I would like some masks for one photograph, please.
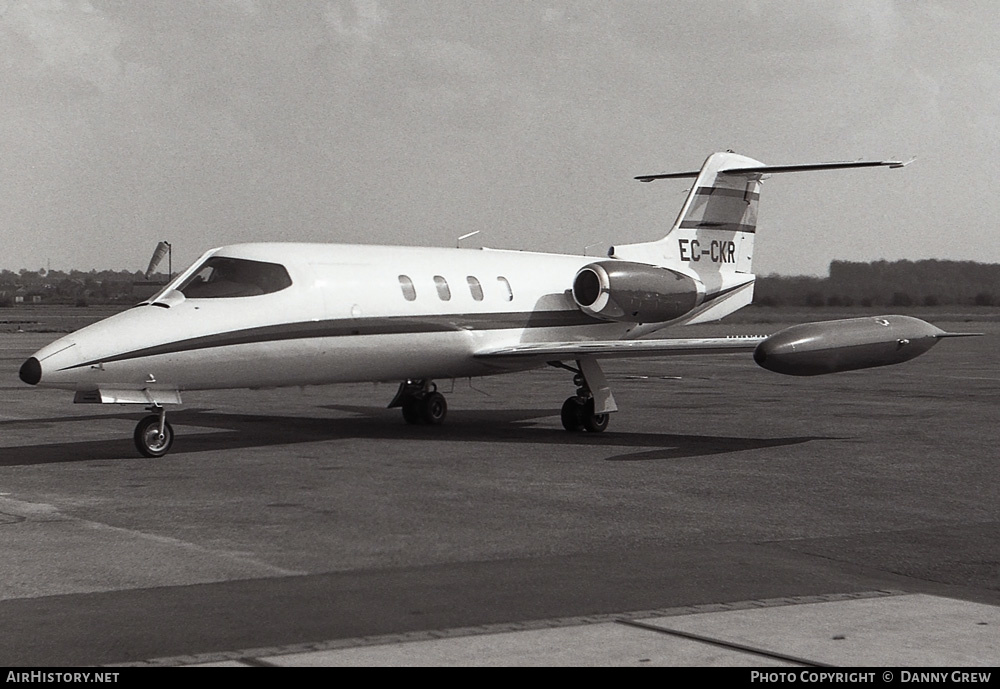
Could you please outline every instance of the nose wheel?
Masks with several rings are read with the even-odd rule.
[[[437,391],[436,386],[433,382],[422,380],[409,380],[401,383],[399,390],[388,407],[401,407],[403,417],[407,424],[416,425],[439,425],[443,423],[447,414],[447,403],[445,397]]]
[[[165,409],[153,407],[149,410],[159,412],[145,417],[137,424],[133,436],[136,448],[144,457],[158,458],[167,454],[172,444],[174,436],[172,427],[165,419]]]

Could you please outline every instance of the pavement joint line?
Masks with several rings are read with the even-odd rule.
[[[832,667],[828,664],[746,645],[722,640],[698,634],[676,630],[645,623],[639,620],[629,619],[620,619],[618,623],[627,626],[694,641],[744,653],[776,659],[800,665],[812,667]]]
[[[190,552],[201,553],[226,562],[248,565],[271,575],[286,576],[301,576],[304,572],[282,568],[240,553],[213,549],[180,539],[147,531],[131,529],[75,516],[64,512],[59,507],[46,503],[25,501],[7,496],[0,496],[0,505],[5,511],[0,514],[12,518],[22,518],[17,523],[25,521],[35,523],[65,523],[100,532],[124,536]]]
[[[550,618],[546,619],[395,633],[231,651],[225,651],[157,658],[133,662],[109,664],[105,667],[162,667],[228,661],[267,663],[261,659],[297,654],[464,637],[610,623],[628,624],[646,629],[679,635],[687,634],[643,623],[647,619],[731,611],[906,595],[907,591],[892,589],[760,599],[727,603],[714,603],[616,613]],[[806,665],[818,665],[813,661],[781,656],[785,660]],[[746,647],[745,652],[780,656],[767,651]],[[705,642],[721,646],[727,643],[705,637]]]

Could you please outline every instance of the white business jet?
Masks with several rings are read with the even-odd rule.
[[[795,325],[766,338],[642,339],[663,327],[715,321],[751,303],[755,277],[751,270],[761,179],[773,173],[881,166],[896,168],[907,164],[897,161],[868,161],[772,166],[728,151],[710,155],[698,171],[641,176],[640,182],[683,177],[695,180],[674,224],[659,241],[612,246],[604,258],[501,250],[277,243],[240,244],[209,250],[148,301],[48,344],[23,364],[19,377],[28,384],[76,391],[75,402],[141,404],[155,412],[140,421],[133,436],[140,454],[156,458],[169,452],[174,436],[164,405],[180,403],[182,390],[292,386],[367,381],[402,381],[390,407],[400,407],[407,424],[441,424],[448,406],[432,380],[501,374],[550,364],[573,372],[576,390],[561,407],[562,425],[569,431],[603,432],[617,406],[599,361],[609,358],[753,351],[759,365],[786,374],[809,375],[903,362],[922,353],[948,334],[921,320],[899,315]]]

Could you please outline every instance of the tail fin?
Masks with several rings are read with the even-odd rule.
[[[766,165],[756,160],[730,152],[718,152],[709,156],[699,171],[658,174],[635,177],[638,181],[649,182],[660,179],[696,178],[677,218],[666,235],[659,241],[613,247],[609,256],[664,266],[693,276],[704,284],[706,307],[711,298],[726,296],[728,307],[712,310],[711,318],[706,317],[694,322],[719,318],[750,302],[753,282],[752,261],[761,183],[765,176],[776,173],[879,166],[902,167],[913,161],[863,161],[789,165]]]
[[[752,235],[756,229],[757,208],[759,199],[761,174],[754,172],[740,173],[726,172],[727,168],[752,168],[764,165],[758,161],[732,153],[715,153],[708,158],[699,172],[695,173],[696,179],[682,208],[667,236],[680,229],[701,230],[712,232],[740,232]],[[637,178],[648,182],[660,176]],[[726,263],[727,254],[719,262]],[[673,173],[679,176],[693,173]]]
[[[699,171],[670,173],[637,177],[639,181],[648,182],[659,179],[696,178],[676,219],[665,237],[659,241],[615,247],[613,256],[680,268],[705,282],[707,293],[718,291],[733,280],[722,280],[722,274],[739,273],[746,277],[738,283],[751,281],[753,246],[762,173],[757,171],[764,165],[759,161],[730,152],[719,152],[709,156]]]

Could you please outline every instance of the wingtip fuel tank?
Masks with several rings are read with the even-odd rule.
[[[770,336],[758,345],[754,352],[754,359],[762,368],[788,375],[808,376],[875,367],[905,362],[926,352],[943,337],[951,335],[931,324],[914,317],[897,315],[886,315],[801,324],[789,327]]]

